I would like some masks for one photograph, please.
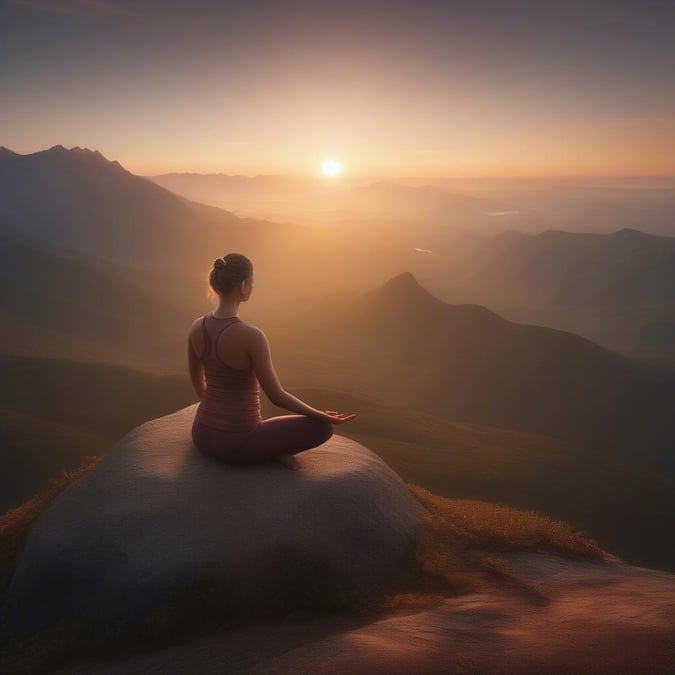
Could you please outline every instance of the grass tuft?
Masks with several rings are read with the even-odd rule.
[[[566,523],[554,520],[540,513],[475,500],[451,499],[436,495],[415,483],[407,483],[409,489],[426,509],[420,520],[413,552],[407,562],[407,577],[401,583],[401,590],[383,598],[380,607],[390,609],[415,609],[436,604],[444,597],[496,587],[523,594],[531,599],[546,602],[546,595],[526,579],[519,578],[510,567],[505,554],[521,551],[546,551],[565,556],[598,559],[603,559],[607,556],[598,544],[583,534],[575,531]]]

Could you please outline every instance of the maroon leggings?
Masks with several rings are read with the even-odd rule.
[[[252,430],[241,432],[230,432],[216,429],[194,421],[192,429],[192,439],[197,449],[212,457],[234,464],[244,464],[261,462],[273,459],[283,453],[294,454],[319,446],[333,436],[333,424],[328,421],[304,415],[286,415],[264,419]]]

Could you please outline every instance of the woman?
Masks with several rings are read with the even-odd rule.
[[[239,305],[250,298],[254,283],[253,268],[250,260],[240,253],[230,253],[216,260],[209,276],[209,284],[220,299],[217,309],[192,322],[188,341],[188,358],[191,381],[200,399],[192,429],[192,439],[198,449],[208,455],[236,465],[274,459],[295,470],[301,466],[294,455],[322,444],[333,435],[333,424],[342,424],[354,418],[357,414],[342,414],[335,411],[321,411],[309,406],[283,389],[272,364],[269,344],[263,331],[242,321],[238,316]],[[273,417],[264,420],[260,417],[259,382],[272,404],[299,414]]]

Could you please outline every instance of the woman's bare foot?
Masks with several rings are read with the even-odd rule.
[[[295,456],[288,453],[285,453],[275,458],[287,467],[293,470],[298,470],[301,468],[301,464]]]

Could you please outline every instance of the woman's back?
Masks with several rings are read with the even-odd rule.
[[[238,368],[227,364],[218,352],[219,338],[232,326],[242,321],[237,317],[217,318],[210,313],[203,317],[202,326],[204,346],[201,358],[203,363],[206,383],[206,392],[197,409],[195,420],[209,427],[232,432],[247,431],[256,427],[262,421],[260,406],[259,385],[253,366]]]
[[[331,437],[333,424],[346,422],[356,416],[313,408],[284,390],[273,368],[269,343],[263,331],[242,321],[236,316],[240,303],[248,300],[253,290],[254,277],[252,262],[241,253],[230,253],[215,260],[209,276],[209,284],[219,297],[218,312],[231,316],[217,317],[212,312],[194,321],[190,329],[188,349],[188,361],[192,385],[201,399],[194,418],[192,436],[195,447],[209,455],[237,463],[248,463],[277,458],[291,468],[299,468],[294,454],[321,444]],[[262,420],[259,393],[261,386],[271,403],[296,413]]]

